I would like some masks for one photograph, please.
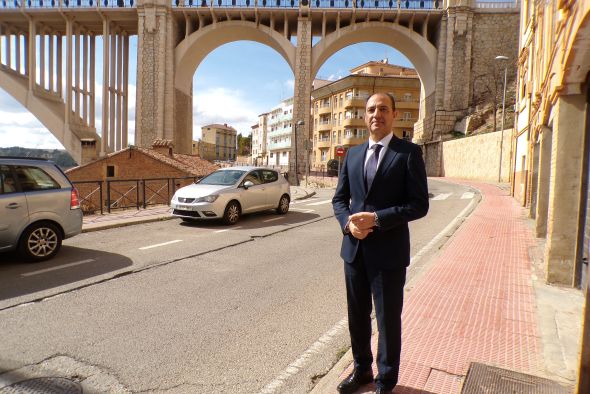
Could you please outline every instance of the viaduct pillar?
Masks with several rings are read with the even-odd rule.
[[[305,168],[305,160],[310,158],[305,151],[307,147],[305,141],[310,139],[310,130],[312,129],[311,106],[311,89],[312,85],[311,76],[312,27],[311,17],[308,6],[301,5],[298,21],[297,34],[297,40],[294,82],[295,87],[293,103],[293,128],[291,141],[294,148],[289,158],[289,164],[290,172],[289,183],[296,184],[295,171],[299,174],[304,174]],[[301,119],[305,124],[301,126],[296,125]],[[296,177],[300,180],[301,176]]]
[[[175,151],[181,153],[190,153],[192,149],[192,96],[177,91],[174,87],[174,51],[177,41],[175,25],[170,2],[165,0],[138,0],[137,8],[138,12],[137,90],[135,144],[144,147],[150,147],[155,139],[166,139],[174,141]]]

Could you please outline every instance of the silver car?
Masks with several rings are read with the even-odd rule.
[[[51,258],[59,251],[63,239],[68,238],[80,233],[82,228],[82,214],[79,201],[78,193],[66,176],[56,164],[47,160],[0,157],[0,251],[18,250],[24,259],[32,261],[42,261]]]
[[[233,224],[237,223],[242,214],[271,209],[275,209],[278,214],[288,213],[290,201],[290,186],[286,179],[275,170],[261,167],[231,167],[218,170],[210,174],[193,184],[179,189],[174,195],[171,201],[172,214],[186,221],[197,219],[221,219],[227,224]]]

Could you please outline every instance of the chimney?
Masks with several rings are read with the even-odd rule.
[[[156,152],[157,152],[166,156],[172,157],[173,153],[173,145],[172,141],[165,139],[155,139],[152,145],[152,149]]]

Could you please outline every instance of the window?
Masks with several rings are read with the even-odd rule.
[[[22,191],[44,190],[53,189],[58,189],[62,187],[52,178],[40,168],[24,166],[14,166],[16,176],[21,187]]]
[[[109,177],[115,177],[115,166],[111,165],[107,165],[106,170],[106,176]]]
[[[244,179],[244,183],[247,181],[251,181],[254,185],[258,185],[262,183],[262,182],[259,176],[258,171],[251,171]]]
[[[327,159],[327,150],[322,150],[321,153],[321,161],[326,161]]]
[[[268,170],[260,170],[261,174],[261,177],[263,181],[263,183],[269,183],[274,182],[278,180],[278,176],[277,172]]]
[[[412,113],[410,112],[404,112],[402,119],[405,121],[408,121],[412,119]]]
[[[8,166],[2,165],[4,166],[0,166],[0,194],[13,193],[17,191],[14,179],[12,175]]]

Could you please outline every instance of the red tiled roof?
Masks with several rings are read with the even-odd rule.
[[[182,154],[174,153],[170,156],[158,152],[151,149],[136,147],[135,149],[157,160],[165,163],[195,176],[204,176],[218,169],[219,167],[206,160],[194,155]]]

